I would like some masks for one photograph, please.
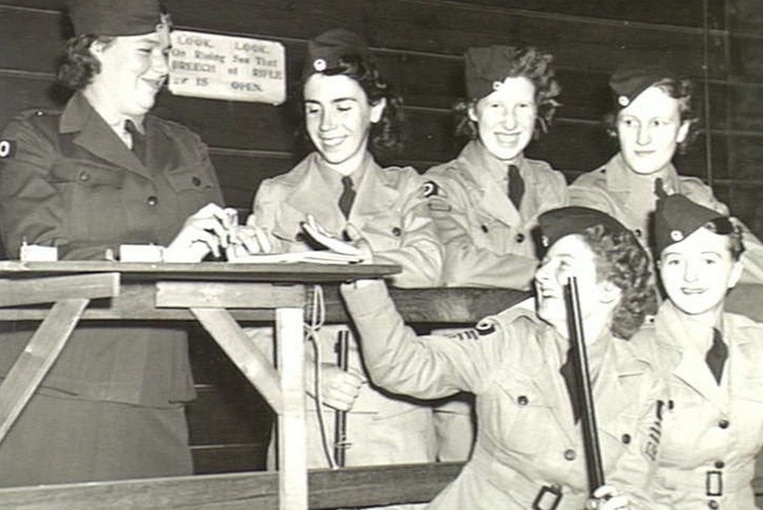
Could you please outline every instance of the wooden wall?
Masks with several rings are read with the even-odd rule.
[[[289,79],[298,77],[306,40],[329,28],[343,26],[365,34],[382,66],[404,96],[409,123],[407,148],[392,163],[415,165],[420,170],[454,157],[463,142],[454,138],[450,106],[463,92],[463,51],[470,46],[497,44],[533,44],[554,53],[564,103],[549,134],[531,145],[528,154],[549,161],[570,179],[605,162],[617,149],[601,128],[600,119],[609,106],[608,75],[623,58],[660,61],[684,71],[698,80],[698,98],[710,108],[703,113],[703,132],[685,156],[675,159],[681,173],[700,177],[712,183],[717,195],[761,237],[762,233],[762,6],[759,0],[597,0],[574,2],[563,0],[166,0],[177,28],[268,39],[282,42],[286,46]],[[295,136],[298,119],[292,104],[279,107],[178,97],[163,93],[155,113],[187,124],[209,144],[229,205],[248,210],[260,179],[287,171],[305,151]],[[199,472],[246,469],[260,466],[270,415],[255,394],[244,385],[222,354],[197,334],[192,345],[201,399],[191,410],[192,432]],[[60,104],[60,94],[51,93],[56,55],[66,33],[61,0],[0,0],[0,127],[16,110]]]

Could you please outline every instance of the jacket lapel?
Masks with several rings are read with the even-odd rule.
[[[382,174],[384,170],[369,157],[364,160],[366,166],[362,180],[358,185],[356,198],[348,221],[360,230],[364,230],[366,223],[376,217],[390,213],[399,197],[399,191],[386,183]]]
[[[334,193],[325,181],[317,167],[316,154],[312,153],[298,165],[299,169],[295,176],[297,180],[294,190],[288,202],[291,207],[303,213],[306,218],[308,214],[313,215],[321,226],[330,232],[336,235],[345,227],[345,219],[334,197]]]
[[[501,189],[490,175],[488,168],[502,164],[495,160],[491,160],[486,151],[482,149],[477,141],[469,142],[459,157],[465,159],[466,164],[461,166],[475,185],[471,193],[475,203],[481,204],[481,210],[497,220],[509,226],[522,227],[522,219],[518,211],[507,195],[506,190]]]

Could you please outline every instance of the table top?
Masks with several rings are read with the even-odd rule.
[[[0,261],[0,278],[22,278],[36,276],[57,276],[75,274],[118,272],[123,280],[198,280],[299,283],[316,283],[339,282],[367,278],[378,278],[395,274],[400,272],[400,266],[389,264],[355,264],[297,263],[232,263],[224,262],[168,263],[93,261],[64,261],[42,262]]]

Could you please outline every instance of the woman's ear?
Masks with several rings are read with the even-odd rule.
[[[469,120],[474,122],[478,122],[478,119],[476,111],[476,103],[477,102],[473,101],[468,108],[467,113]]]
[[[743,268],[743,264],[741,260],[738,260],[734,262],[727,279],[727,285],[728,289],[733,288],[737,284],[741,277]]]
[[[691,121],[687,120],[682,122],[677,133],[676,142],[680,144],[684,142],[687,138],[691,124]]]
[[[371,123],[375,124],[380,121],[385,108],[387,104],[386,98],[381,98],[375,103],[371,105],[371,109],[370,116]]]
[[[621,289],[613,283],[607,280],[600,283],[600,302],[605,303],[611,303],[616,302],[620,300],[621,294]]]

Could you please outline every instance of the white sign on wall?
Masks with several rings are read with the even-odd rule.
[[[285,52],[282,44],[276,42],[187,31],[173,31],[170,63],[169,90],[177,95],[238,101],[261,102],[277,105],[283,103],[286,98]]]

